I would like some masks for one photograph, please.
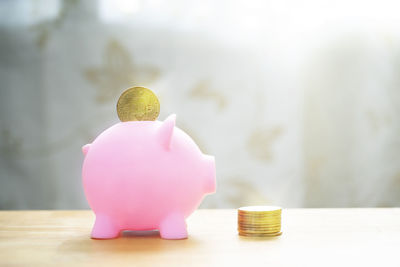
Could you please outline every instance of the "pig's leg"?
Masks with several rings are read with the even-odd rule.
[[[172,213],[174,214],[170,214],[165,218],[163,219],[159,227],[161,238],[166,239],[183,239],[187,238],[188,234],[187,233],[186,224],[184,216],[179,213]]]
[[[92,238],[99,239],[109,239],[117,237],[119,234],[120,230],[116,224],[111,220],[109,216],[105,215],[99,215],[96,215],[96,218],[94,226],[91,235]]]

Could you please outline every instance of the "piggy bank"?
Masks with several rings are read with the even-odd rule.
[[[82,172],[84,191],[90,206],[96,215],[91,237],[98,239],[108,239],[118,237],[120,232],[124,230],[159,230],[161,238],[168,239],[180,239],[187,238],[187,232],[185,219],[197,208],[206,194],[214,193],[216,189],[215,157],[203,154],[193,140],[184,132],[175,126],[176,115],[171,115],[164,121],[131,121],[117,123],[103,132],[90,144],[85,145],[82,149],[85,156]]]

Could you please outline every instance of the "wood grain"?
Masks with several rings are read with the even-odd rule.
[[[92,240],[89,236],[95,216],[89,211],[0,211],[0,266],[172,266],[319,266],[400,266],[400,208],[392,209],[295,209],[283,211],[283,235],[275,238],[251,238],[237,236],[237,217],[235,210],[198,210],[188,220],[189,239],[183,240],[162,240],[157,232],[124,232],[120,238],[111,240]]]

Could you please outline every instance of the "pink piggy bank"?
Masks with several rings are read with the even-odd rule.
[[[84,189],[88,202],[97,217],[90,237],[100,239],[108,239],[117,237],[122,230],[153,230],[158,229],[162,238],[167,239],[180,239],[187,238],[187,233],[185,220],[199,205],[206,194],[214,193],[216,189],[215,166],[214,157],[203,154],[193,140],[184,132],[175,126],[176,115],[170,115],[164,122],[156,121],[138,121],[120,122],[109,128],[99,135],[92,144],[85,145],[82,149],[85,156],[82,172]]]

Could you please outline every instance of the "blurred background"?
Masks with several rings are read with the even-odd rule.
[[[193,137],[203,152],[216,156],[218,189],[216,194],[206,197],[201,208],[231,208],[251,204],[278,204],[285,207],[382,207],[400,206],[400,1],[335,0],[245,0],[241,1],[185,0],[2,0],[0,4],[0,209],[69,209],[88,208],[81,184],[82,145],[89,143],[105,129],[118,122],[115,106],[119,96],[125,89],[134,85],[147,86],[158,95],[161,105],[160,121],[172,113],[177,113],[177,125]]]

